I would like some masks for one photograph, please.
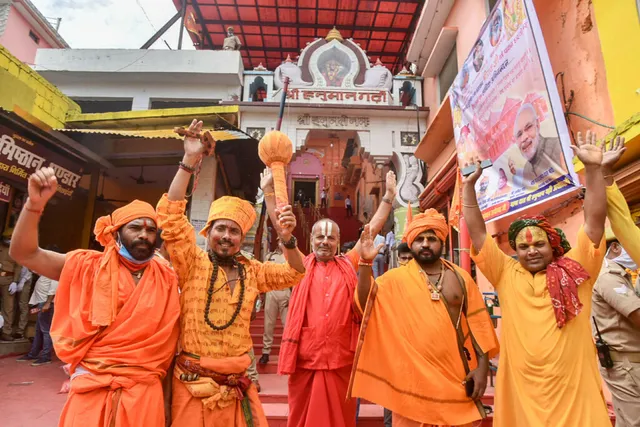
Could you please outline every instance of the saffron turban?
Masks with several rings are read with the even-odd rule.
[[[570,243],[569,243],[561,229],[552,227],[548,221],[544,216],[522,216],[511,224],[508,231],[508,237],[510,246],[515,250],[516,248],[516,238],[520,232],[527,227],[534,226],[541,228],[546,233],[552,248],[554,257],[561,257],[571,249]]]
[[[114,233],[129,222],[141,218],[149,218],[157,222],[156,212],[152,205],[142,201],[136,200],[125,206],[115,210],[112,214],[97,219],[94,229],[96,239],[105,249],[93,282],[92,306],[91,311],[91,321],[94,326],[107,326],[111,324],[117,313],[118,290],[119,284],[119,256]]]
[[[429,209],[424,212],[413,217],[411,221],[406,226],[403,239],[410,247],[418,235],[428,230],[432,230],[438,238],[444,242],[446,240],[448,233],[448,226],[444,216],[434,209]]]
[[[229,196],[224,196],[212,202],[210,209],[207,222],[200,234],[206,238],[210,228],[215,221],[221,219],[230,220],[235,222],[241,228],[243,235],[246,235],[253,225],[256,219],[256,213],[253,206],[248,202],[240,198]]]

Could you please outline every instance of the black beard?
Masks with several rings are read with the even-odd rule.
[[[153,245],[149,242],[144,241],[136,242],[130,246],[122,243],[131,256],[138,261],[144,261],[150,258],[153,254]]]
[[[426,264],[432,264],[434,263],[441,258],[442,252],[441,250],[439,253],[432,252],[432,255],[422,255],[419,253],[413,253],[413,256],[416,261],[421,265]]]
[[[218,254],[211,250],[209,250],[208,253],[209,258],[212,263],[216,263],[222,266],[233,266],[237,264],[236,254],[228,256],[223,256]]]

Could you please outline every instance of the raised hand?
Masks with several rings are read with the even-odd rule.
[[[185,156],[194,159],[200,159],[204,152],[205,148],[201,141],[201,139],[192,137],[188,135],[184,137],[184,146]],[[194,119],[187,130],[188,133],[193,134],[200,134],[202,130],[203,126],[203,122],[196,119]]]
[[[260,188],[264,191],[262,192],[267,192],[267,190],[272,191],[274,187],[272,174],[271,169],[267,167],[263,171],[260,176]]]
[[[595,133],[587,131],[585,140],[583,140],[581,132],[577,132],[576,145],[571,146],[574,152],[574,153],[585,166],[601,166],[603,159],[604,144],[598,147],[597,143]]]
[[[386,190],[387,196],[392,199],[396,197],[397,191],[396,175],[393,171],[389,171],[386,176]]]
[[[462,183],[466,185],[467,184],[474,186],[475,186],[475,183],[479,180],[482,175],[483,171],[481,167],[481,161],[477,158],[475,162],[476,168],[476,170],[471,174],[467,176],[462,176]]]
[[[364,229],[360,238],[360,244],[358,249],[359,255],[361,259],[369,261],[374,259],[379,252],[384,246],[384,242],[374,247],[374,237],[371,232],[369,223],[363,227]]]
[[[293,212],[291,205],[287,205],[280,209],[276,209],[275,212],[278,218],[279,224],[281,229],[279,238],[284,242],[288,242],[290,240],[294,230],[297,224],[297,221]]]
[[[33,209],[42,210],[46,204],[56,192],[58,184],[54,168],[41,168],[29,177],[28,184],[28,192],[30,208]]]
[[[612,171],[613,167],[618,161],[622,156],[626,150],[624,137],[617,136],[611,143],[611,147],[608,149],[606,149],[603,155],[602,168],[610,172]]]

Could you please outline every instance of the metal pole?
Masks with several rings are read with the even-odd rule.
[[[284,112],[285,105],[288,92],[288,88],[290,80],[288,77],[285,77],[284,81],[282,97],[281,97],[279,114],[278,117],[276,125],[276,130],[280,130],[281,128]]]
[[[181,17],[181,21],[179,35],[178,46],[178,50],[182,50],[182,43],[186,16],[187,0],[182,0]]]

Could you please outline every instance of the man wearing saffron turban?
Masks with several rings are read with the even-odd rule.
[[[267,421],[259,399],[256,387],[247,376],[246,370],[253,361],[249,353],[253,345],[250,333],[250,322],[255,300],[260,293],[287,288],[298,284],[306,271],[292,233],[297,223],[290,206],[283,207],[277,214],[280,236],[288,263],[280,264],[258,262],[240,250],[243,240],[257,218],[255,210],[249,202],[236,197],[224,196],[211,203],[207,222],[200,234],[207,238],[208,252],[197,246],[195,232],[185,213],[186,204],[185,195],[191,176],[204,153],[204,147],[199,138],[188,136],[184,139],[184,157],[168,191],[158,203],[157,210],[163,239],[179,281],[181,306],[181,352],[177,357],[172,390],[172,425],[178,427],[192,426],[203,427],[267,427]],[[198,134],[202,129],[202,122],[194,120],[189,128],[189,135]]]
[[[495,288],[501,301],[502,319],[501,355],[496,387],[494,427],[535,427],[539,426],[598,427],[611,424],[602,392],[595,347],[592,340],[590,318],[592,289],[598,275],[605,254],[604,225],[607,209],[604,177],[602,173],[603,149],[595,144],[595,135],[587,132],[586,140],[578,133],[575,153],[585,166],[584,224],[577,233],[575,247],[571,248],[563,233],[542,216],[525,216],[513,222],[508,231],[509,246],[518,255],[516,260],[505,254],[487,232],[477,201],[474,185],[482,174],[479,164],[476,172],[463,180],[463,213],[473,245],[472,256],[478,267]]]
[[[59,422],[59,426],[76,426],[155,427],[164,425],[165,419],[162,383],[175,353],[179,332],[178,319],[180,311],[177,279],[170,267],[159,261],[154,254],[157,232],[156,212],[150,204],[136,200],[97,220],[94,231],[98,242],[104,247],[104,252],[80,249],[64,255],[38,247],[38,222],[48,200],[56,193],[57,182],[53,168],[42,168],[29,178],[28,187],[29,198],[22,211],[14,232],[10,250],[13,257],[32,271],[59,282],[55,300],[56,305],[50,332],[57,356],[71,367],[71,389]]]
[[[481,292],[469,274],[454,264],[441,257],[448,233],[448,227],[444,216],[433,209],[417,215],[407,224],[403,240],[410,248],[413,258],[406,266],[391,270],[376,279],[372,286],[370,262],[377,255],[370,229],[366,226],[361,238],[359,280],[355,304],[365,313],[352,376],[353,385],[352,394],[381,405],[393,411],[393,427],[450,426],[470,426],[485,416],[484,408],[480,400],[485,391],[490,358],[498,353],[499,346],[489,314],[486,310]]]

